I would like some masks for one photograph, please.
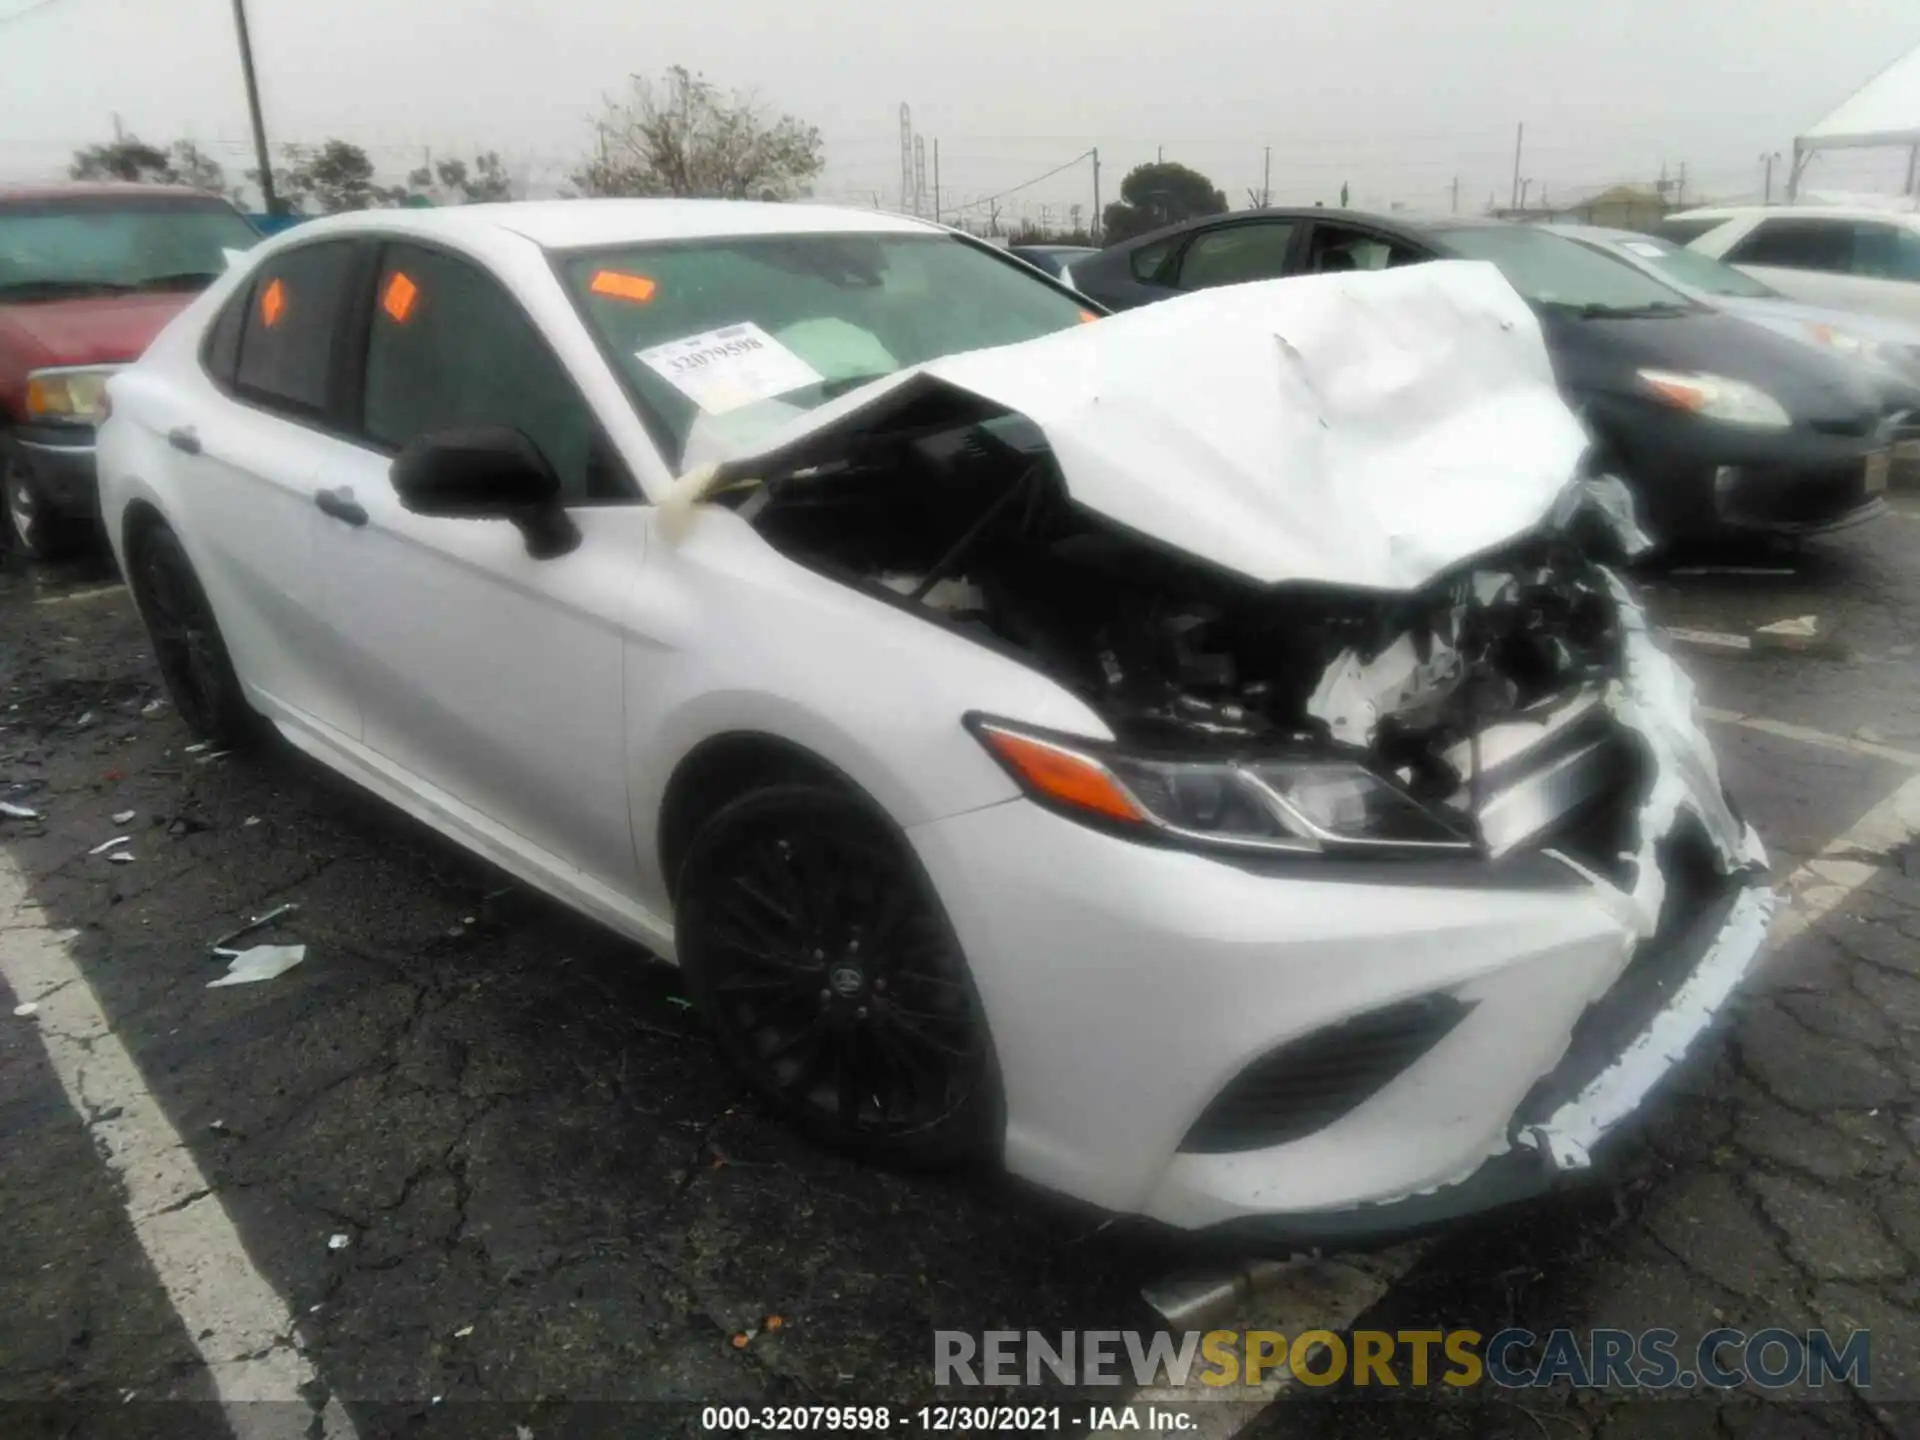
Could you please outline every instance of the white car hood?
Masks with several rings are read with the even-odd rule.
[[[1389,590],[1418,589],[1440,571],[1540,524],[1575,473],[1589,439],[1557,389],[1537,319],[1493,265],[1450,260],[1388,271],[1253,283],[1187,295],[1025,343],[951,356],[909,369],[797,417],[759,448],[725,465],[730,476],[753,475],[754,460],[831,429],[860,426],[862,414],[922,375],[948,383],[1026,416],[1044,432],[1071,497],[1087,508],[1150,537],[1263,583],[1300,581]]]

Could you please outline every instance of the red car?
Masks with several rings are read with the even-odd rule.
[[[83,547],[96,532],[94,431],[107,375],[136,359],[160,329],[226,267],[226,251],[247,249],[261,237],[244,215],[221,197],[185,188],[141,184],[102,183],[0,188],[0,477],[11,540],[31,555],[46,559]]]

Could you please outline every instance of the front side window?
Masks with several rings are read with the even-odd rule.
[[[1852,267],[1852,227],[1844,222],[1808,218],[1788,219],[1766,219],[1729,250],[1725,258],[1735,264],[1847,273]]]
[[[946,235],[830,233],[722,238],[601,250],[565,256],[561,272],[583,315],[638,402],[670,464],[676,468],[744,452],[802,413],[867,382],[942,356],[1033,339],[1095,318],[1071,296],[1018,264]]]
[[[583,395],[522,310],[497,281],[473,264],[438,251],[405,244],[387,245],[378,276],[364,376],[363,430],[377,445],[396,450],[417,436],[447,429],[503,425],[520,431],[540,450],[559,477],[563,498],[571,503],[632,497],[633,485],[614,458]]]
[[[1289,221],[1243,222],[1202,232],[1192,241],[1181,260],[1178,281],[1181,288],[1191,290],[1284,277],[1295,225]]]
[[[1626,260],[1594,249],[1564,236],[1529,226],[1489,224],[1444,228],[1440,240],[1454,257],[1493,262],[1517,292],[1534,304],[1571,309],[1595,315],[1626,312],[1684,311],[1694,307],[1684,295],[1652,277]]]
[[[234,378],[236,388],[250,398],[273,407],[310,415],[321,415],[329,409],[331,382],[344,314],[350,301],[358,251],[353,241],[332,241],[300,246],[270,258],[259,268],[245,304],[245,319],[240,332]]]
[[[94,294],[201,290],[227,268],[227,251],[246,251],[261,237],[230,204],[210,196],[157,193],[152,196],[79,194],[62,198],[13,201],[0,206],[0,304]]]

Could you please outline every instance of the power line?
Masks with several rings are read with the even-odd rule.
[[[1072,168],[1096,153],[1091,149],[1040,175],[992,195],[953,208],[957,210],[975,208],[995,202],[1019,191],[1042,182]]]

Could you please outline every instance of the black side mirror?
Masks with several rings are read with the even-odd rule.
[[[522,532],[529,555],[539,560],[568,553],[579,545],[581,536],[561,504],[561,482],[540,450],[520,431],[503,425],[443,430],[417,436],[402,449],[391,464],[390,479],[403,506],[412,513],[439,518],[506,519]]]

